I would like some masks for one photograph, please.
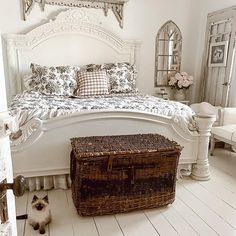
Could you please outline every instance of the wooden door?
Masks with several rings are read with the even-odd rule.
[[[220,11],[214,12],[208,15],[206,34],[205,52],[203,64],[202,81],[202,87],[201,91],[203,91],[202,97],[202,101],[210,102],[212,105],[225,107],[228,103],[229,92],[231,81],[231,70],[234,54],[234,50],[236,26],[236,11],[235,6],[231,8],[225,9]],[[220,63],[214,63],[214,60],[212,60],[214,51],[216,48],[223,49],[222,60],[219,60]]]
[[[4,181],[11,183],[13,182],[12,166],[10,149],[9,134],[9,127],[7,124],[10,120],[10,116],[8,115],[7,108],[6,96],[5,85],[5,81],[3,71],[3,67],[1,46],[0,44],[0,183]],[[15,205],[15,201],[14,196],[12,190],[8,191],[0,191],[0,235],[7,236],[17,236],[16,226]],[[1,40],[0,43],[1,44]]]

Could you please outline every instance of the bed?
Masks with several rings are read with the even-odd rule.
[[[138,93],[131,93],[111,95],[107,94],[100,96],[87,97],[73,96],[66,97],[41,95],[36,92],[24,92],[25,88],[23,78],[29,73],[29,65],[33,62],[47,66],[56,65],[78,65],[82,67],[91,63],[98,65],[104,63],[121,63],[125,62],[139,66],[139,51],[141,44],[138,40],[123,40],[110,31],[111,26],[104,25],[103,21],[80,9],[72,9],[61,12],[55,19],[43,24],[24,34],[8,35],[4,37],[6,45],[8,58],[7,63],[8,100],[12,105],[10,109],[13,115],[18,116],[20,127],[20,134],[13,135],[11,147],[12,153],[14,175],[23,175],[27,177],[30,189],[67,188],[70,184],[68,175],[70,168],[69,158],[71,149],[70,144],[70,138],[82,136],[130,134],[147,133],[157,133],[177,142],[184,147],[180,159],[179,170],[189,171],[194,179],[201,180],[206,180],[210,178],[208,158],[208,146],[211,127],[215,117],[202,114],[195,115],[188,106],[172,101],[165,101],[155,97]],[[60,109],[59,115],[54,115],[59,106],[65,107]],[[72,104],[73,109],[66,109],[65,105]],[[56,108],[50,107],[57,100]],[[44,113],[41,111],[45,108],[51,110]],[[93,104],[100,101],[100,106]],[[173,107],[167,111],[167,106]],[[155,105],[160,104],[161,109]]]

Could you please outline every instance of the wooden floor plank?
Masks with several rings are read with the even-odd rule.
[[[175,229],[170,223],[162,214],[160,209],[158,208],[159,209],[146,210],[144,211],[146,215],[159,234],[159,235],[164,236],[164,235],[173,236],[179,235]]]
[[[166,236],[185,235],[201,235],[206,236],[217,235],[227,236],[236,235],[236,199],[236,179],[235,164],[236,154],[228,151],[224,154],[224,150],[219,150],[215,149],[215,156],[210,158],[211,166],[211,180],[206,182],[201,182],[189,179],[179,180],[177,184],[176,195],[176,200],[171,206],[162,208],[115,215],[98,217],[82,217],[78,215],[73,203],[71,196],[71,190],[56,190],[48,191],[49,200],[52,213],[52,222],[47,229],[45,236],[128,236],[153,236],[162,235]],[[28,193],[21,198],[16,198],[16,210],[18,215],[26,213],[27,206],[29,207],[34,194],[42,197],[48,192],[44,191]],[[31,236],[40,235],[38,231],[33,230],[26,219],[26,222],[22,221],[17,221],[18,227],[18,236]]]
[[[219,169],[223,172],[227,173],[230,176],[234,176],[232,177],[236,178],[236,173],[235,169],[236,163],[236,153],[231,151],[231,149],[229,148],[224,149],[220,148],[214,150],[214,156],[209,157],[210,165]]]
[[[71,221],[72,220],[68,202],[67,199],[66,192],[63,190],[54,190],[52,191],[48,191],[48,196],[51,209],[52,218],[52,222],[50,224],[50,236],[73,236],[74,234],[73,227]]]
[[[79,216],[73,203],[71,194],[71,190],[65,190],[67,196],[68,206],[71,213],[71,222],[73,226],[74,234],[76,236],[99,236],[95,223],[93,217],[83,217]],[[67,236],[69,236],[68,234]]]
[[[116,218],[125,236],[142,236],[146,235],[151,236],[155,236],[159,235],[148,219],[144,213],[140,211],[135,211],[137,212],[133,212],[125,214],[118,214],[117,213]]]
[[[29,192],[27,192],[21,197],[16,197],[16,214],[17,216],[22,215],[27,213],[27,206],[28,196]],[[25,228],[26,220],[17,220],[17,232],[18,236],[24,236],[25,230]]]
[[[190,208],[202,219],[213,229],[218,233],[218,234],[227,236],[228,235],[236,235],[235,231],[230,225],[225,222],[223,218],[222,218],[213,211],[206,205],[194,195],[177,182],[177,196]]]
[[[218,169],[211,166],[211,170],[212,178],[213,179],[223,186],[228,190],[236,194],[236,178],[227,174],[222,171],[218,170]]]
[[[197,232],[183,219],[181,215],[180,216],[173,207],[174,206],[169,205],[168,207],[162,209],[161,211],[162,213],[165,217],[175,229],[178,233],[178,234],[183,236],[187,236],[191,235],[192,236],[197,235]]]
[[[34,195],[36,195],[41,198],[45,196],[46,194],[47,196],[47,191],[36,191],[32,192],[29,192],[28,199],[27,208],[29,209],[31,207],[31,203]],[[27,219],[27,221],[25,227],[25,236],[34,236],[39,235],[39,231],[37,230],[35,231],[29,223]],[[46,231],[44,235],[45,236],[49,236],[49,227],[48,226],[46,227]]]
[[[94,217],[95,222],[99,233],[99,236],[106,236],[110,235],[115,236],[124,236],[123,232],[121,230],[117,221],[116,220],[115,216],[114,215],[112,216],[100,216]]]
[[[221,217],[236,230],[236,210],[223,201],[222,201],[213,194],[208,191],[198,183],[198,182],[191,179],[186,179],[184,180],[183,181],[184,187],[188,189],[190,191],[199,199],[213,211]]]
[[[181,200],[177,197],[176,196],[175,202],[172,204],[174,208],[188,223],[188,224],[192,226],[199,235],[215,236],[218,234],[211,228],[190,208]]]
[[[225,189],[225,185],[221,182],[220,182],[213,177],[212,177],[210,181],[205,181],[199,182],[200,185],[204,187],[207,191],[211,192],[211,194],[213,194],[220,199],[225,202],[229,205],[236,210],[236,193],[233,192],[226,188]]]

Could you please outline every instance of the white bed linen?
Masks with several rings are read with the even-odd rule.
[[[26,91],[18,95],[13,99],[10,109],[11,115],[16,116],[20,128],[33,118],[37,118],[44,120],[59,116],[78,112],[100,110],[112,110],[112,111],[124,109],[125,110],[129,110],[149,112],[160,115],[168,116],[170,117],[177,116],[182,119],[187,123],[192,123],[192,117],[194,113],[191,108],[178,102],[166,100],[149,95],[137,94],[121,94],[105,95],[89,97],[79,97],[53,96],[43,95],[37,92],[28,92]]]

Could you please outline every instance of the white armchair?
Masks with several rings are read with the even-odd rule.
[[[211,139],[211,145],[210,154],[213,155],[213,153],[215,145],[215,140],[217,140],[222,141],[231,145],[232,145],[233,149],[234,150],[235,150],[236,142],[236,108],[223,108],[219,110],[219,126],[215,127],[212,127],[211,134],[212,132]]]

